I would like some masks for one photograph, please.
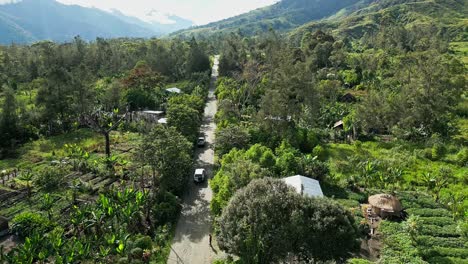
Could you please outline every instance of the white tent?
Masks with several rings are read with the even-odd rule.
[[[324,197],[319,181],[306,177],[300,175],[296,175],[296,176],[287,177],[282,179],[286,184],[292,187],[296,190],[297,193],[311,197]]]
[[[165,90],[171,93],[175,93],[180,94],[182,92],[181,89],[180,89],[176,87],[172,87],[174,88],[169,88]]]

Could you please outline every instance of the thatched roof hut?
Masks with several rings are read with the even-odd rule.
[[[380,215],[383,217],[387,215],[399,215],[402,210],[402,206],[400,202],[395,196],[387,194],[375,194],[377,195],[370,196],[368,199],[369,203],[372,207],[375,213]]]

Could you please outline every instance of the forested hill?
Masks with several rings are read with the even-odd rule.
[[[95,8],[88,8],[76,5],[65,5],[53,0],[23,0],[23,1],[0,5],[0,44],[23,43],[29,43],[40,40],[67,41],[72,40],[74,36],[79,35],[84,39],[89,40],[93,40],[97,37],[109,38],[122,37],[151,37],[161,35],[190,25],[187,20],[171,17],[176,23],[169,26],[156,23],[145,22],[133,17],[129,17],[117,12],[111,13]]]
[[[374,32],[383,22],[394,25],[399,24],[404,25],[424,25],[433,24],[445,29],[446,33],[454,40],[463,41],[467,38],[466,34],[468,23],[466,17],[468,10],[468,0],[346,0],[342,1],[336,0],[283,0],[271,6],[258,9],[242,15],[199,27],[174,33],[181,36],[206,36],[234,32],[240,32],[244,35],[252,35],[267,31],[270,27],[276,31],[292,31],[294,36],[298,36],[299,41],[303,33],[321,29],[332,30],[344,36],[360,38],[366,32]]]
[[[381,0],[377,1],[368,0],[362,1],[355,5],[344,9],[332,16],[320,21],[312,21],[292,31],[292,37],[299,42],[305,32],[312,32],[318,29],[333,31],[334,35],[357,39],[362,37],[365,34],[369,35],[379,30],[381,26],[404,27],[432,27],[441,29],[439,33],[443,34],[452,41],[466,41],[468,38],[467,27],[468,29],[468,20],[465,18],[468,13],[468,0]]]
[[[318,20],[332,15],[345,8],[350,7],[362,1],[363,0],[283,0],[275,4],[262,8],[237,16],[191,29],[175,33],[175,35],[188,36],[193,34],[200,35],[210,35],[214,33],[223,33],[235,31],[240,31],[244,34],[251,35],[268,30],[270,27],[276,30],[289,30],[295,28],[313,20]]]

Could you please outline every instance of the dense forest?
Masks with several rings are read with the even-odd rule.
[[[0,240],[0,263],[171,263],[179,224],[185,210],[204,208],[193,222],[207,224],[210,230],[183,230],[190,247],[198,249],[209,242],[209,252],[190,252],[194,254],[211,254],[213,263],[389,263],[466,263],[468,256],[468,107],[466,20],[462,14],[467,7],[466,2],[456,0],[416,1],[330,1],[319,13],[314,8],[324,2],[317,0],[307,9],[302,8],[310,1],[284,0],[274,5],[203,27],[178,32],[179,38],[139,39],[132,38],[84,40],[78,36],[66,43],[42,41],[29,45],[0,46],[0,237],[5,228],[12,240]],[[214,164],[201,164],[208,170],[207,183],[196,186],[192,181],[197,155],[208,155],[208,150],[214,151]],[[303,182],[295,190],[285,179],[298,176],[316,182],[323,197],[307,196]],[[206,142],[202,130],[212,123],[216,142]],[[210,103],[217,105],[213,119],[206,111]],[[384,199],[390,200],[390,209],[376,209]]]

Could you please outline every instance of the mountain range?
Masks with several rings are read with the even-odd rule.
[[[53,0],[24,0],[0,6],[0,44],[21,43],[29,43],[41,40],[66,41],[78,35],[87,40],[93,40],[97,37],[111,38],[120,37],[150,37],[166,35],[172,32],[170,36],[185,37],[205,37],[233,32],[240,32],[245,35],[253,35],[273,29],[280,32],[287,32],[299,42],[303,34],[320,28],[350,37],[360,37],[366,32],[371,32],[379,27],[384,19],[390,19],[392,24],[411,25],[436,25],[445,30],[452,40],[465,41],[468,37],[468,21],[466,17],[468,13],[468,0],[282,0],[272,5],[206,25],[194,27],[192,21],[176,16],[164,16],[172,23],[164,24],[151,19],[152,15],[159,16],[158,10],[148,10],[149,19],[144,20],[126,15],[116,9],[109,12],[94,8],[88,8],[76,5],[65,5]]]
[[[175,16],[168,16],[173,23],[169,24],[164,24],[156,22],[146,22],[134,17],[128,16],[118,11],[108,12],[94,8],[89,8],[76,5],[68,5],[62,4],[54,0],[23,0],[7,4],[0,5],[0,44],[21,43],[29,43],[42,40],[51,40],[61,42],[69,40],[78,35],[87,40],[93,40],[97,37],[109,38],[124,37],[148,37],[159,36],[184,28],[190,27],[194,22]]]
[[[350,37],[360,37],[366,32],[371,32],[380,26],[383,19],[390,19],[392,24],[399,24],[403,26],[412,25],[424,25],[431,24],[439,26],[448,32],[452,40],[465,41],[468,37],[468,0],[283,0],[273,5],[257,9],[247,13],[220,21],[201,26],[179,31],[171,34],[175,36],[189,37],[194,36],[205,37],[233,32],[239,32],[245,35],[253,35],[266,31],[271,28],[280,32],[289,32],[294,37],[300,38],[304,32],[323,29]]]

